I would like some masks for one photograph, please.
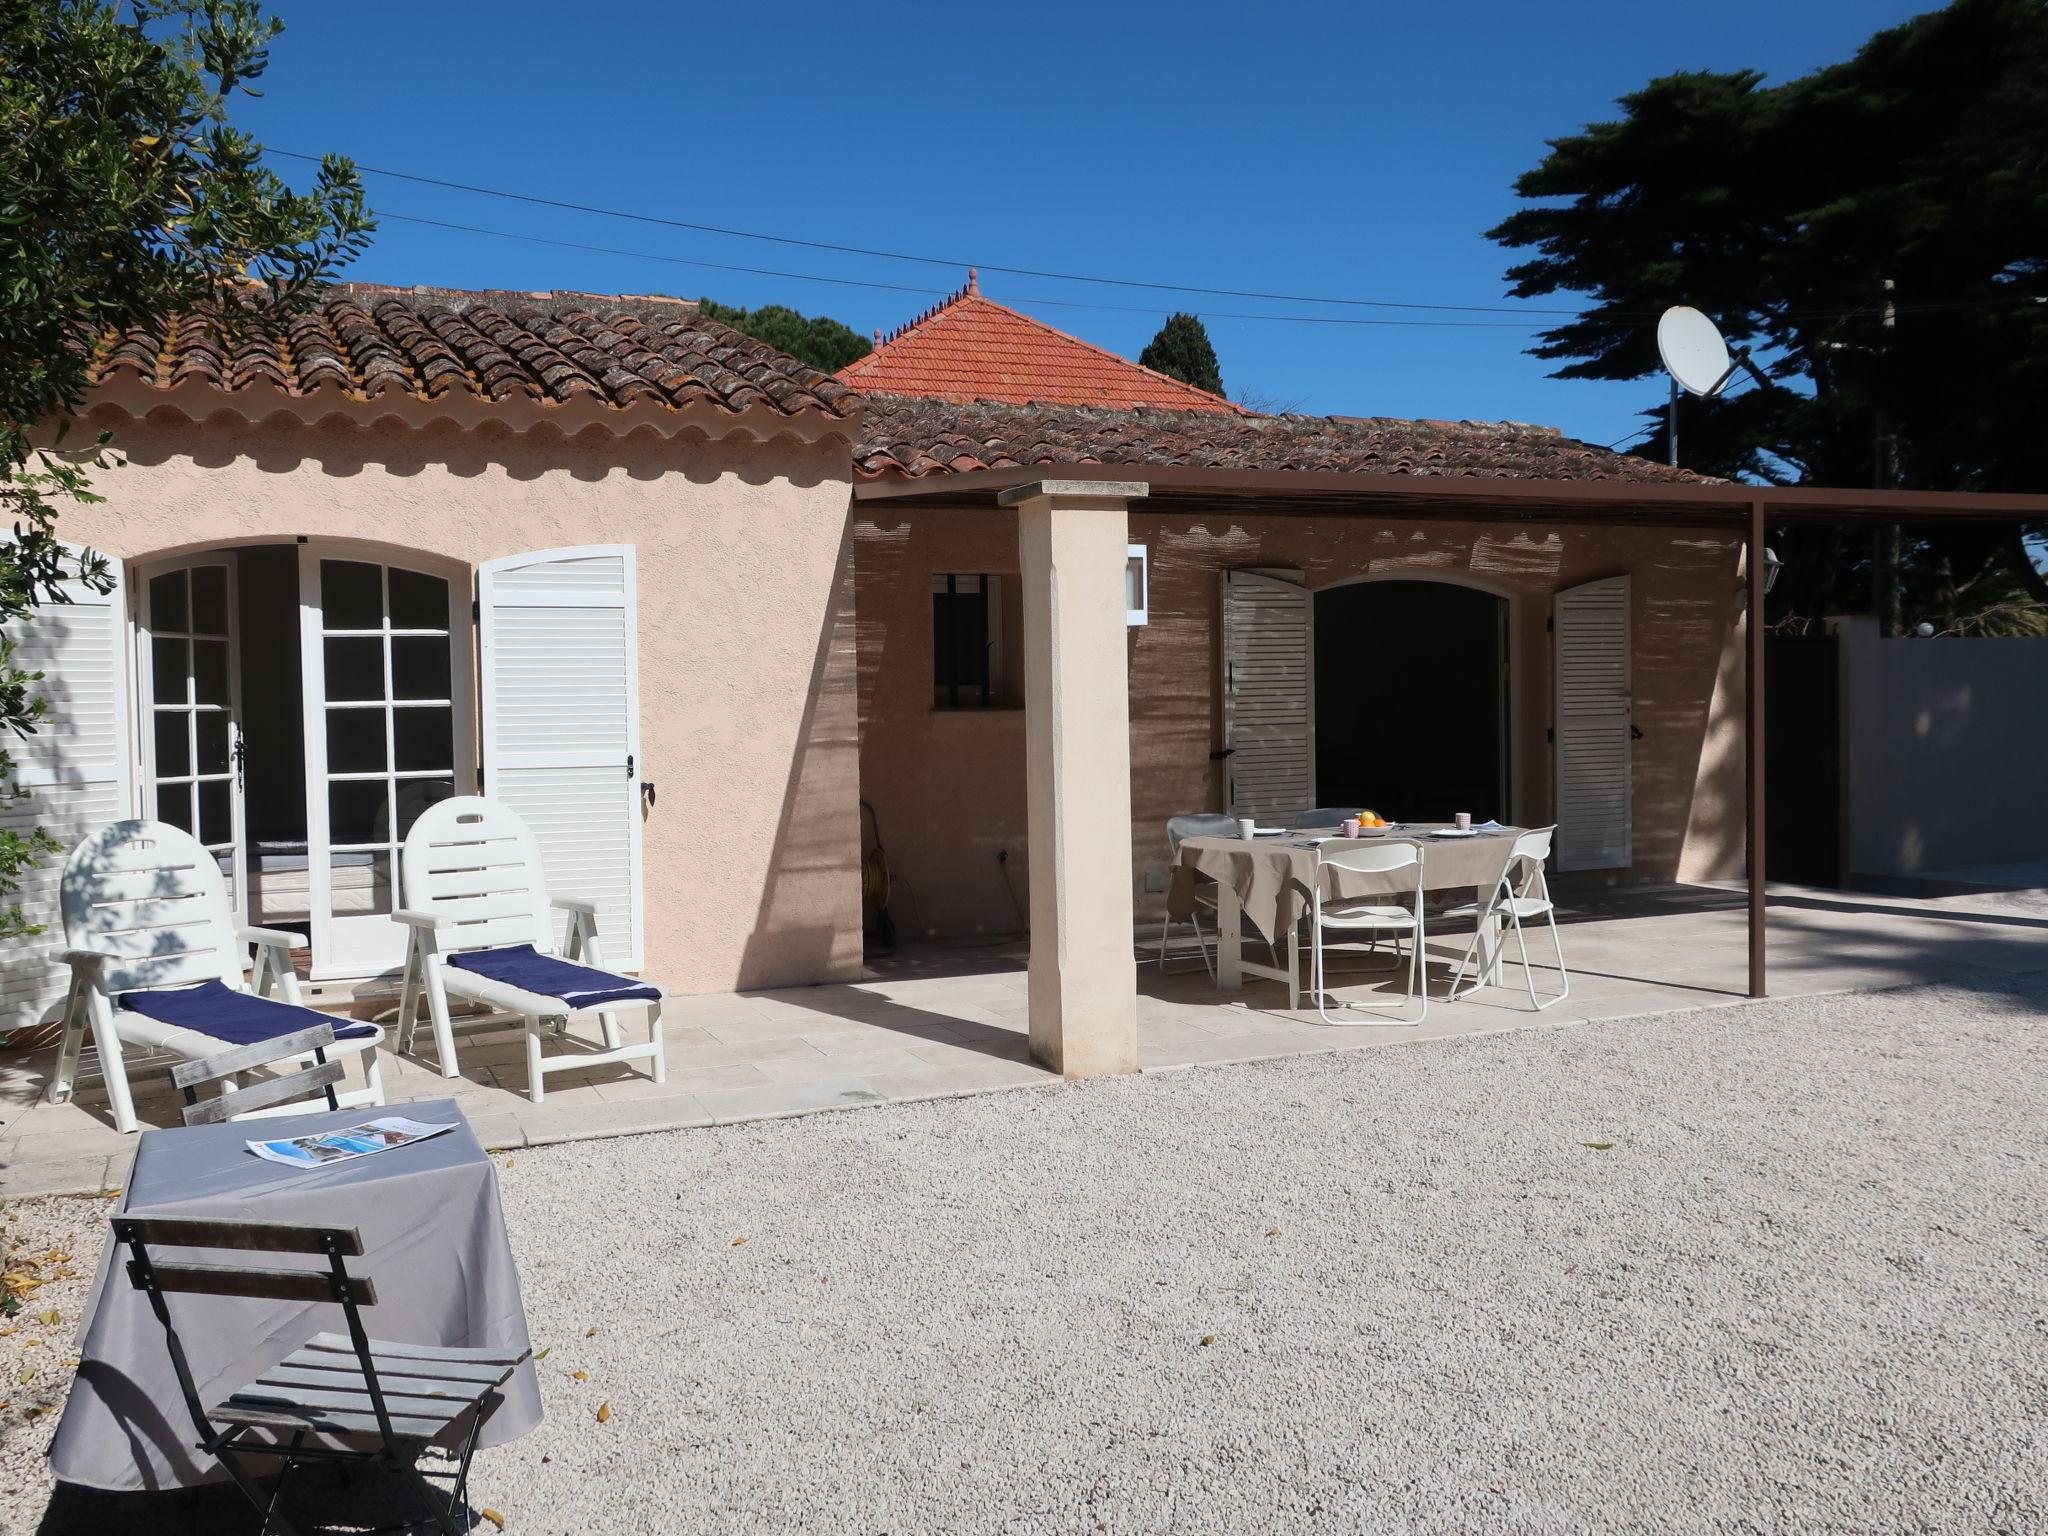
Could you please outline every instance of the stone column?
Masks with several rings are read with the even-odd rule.
[[[1069,1078],[1127,1072],[1137,1069],[1127,643],[1124,590],[1128,500],[1148,494],[1145,483],[1044,480],[1004,491],[999,499],[1018,512],[1022,581],[1030,910],[1029,1039],[1032,1058]]]

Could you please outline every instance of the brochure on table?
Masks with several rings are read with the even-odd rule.
[[[316,1168],[404,1146],[453,1129],[451,1124],[430,1124],[399,1117],[385,1117],[329,1131],[277,1140],[247,1142],[248,1149],[258,1156],[288,1166],[305,1169]]]

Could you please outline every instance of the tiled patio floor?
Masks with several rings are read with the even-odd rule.
[[[544,1105],[526,1100],[522,1037],[515,1033],[469,1036],[460,1052],[463,1077],[447,1081],[416,1060],[384,1058],[390,1102],[455,1097],[487,1145],[499,1148],[746,1120],[1056,1082],[1027,1060],[1025,948],[1019,944],[975,949],[922,946],[880,964],[860,983],[675,999],[666,1007],[669,1080],[660,1086],[622,1066],[552,1076]],[[1188,969],[1163,978],[1153,965],[1140,967],[1139,1036],[1142,1069],[1154,1071],[1735,1004],[1746,1000],[1746,944],[1741,894],[1704,887],[1677,887],[1569,902],[1563,940],[1573,980],[1569,1000],[1540,1014],[1529,1010],[1513,965],[1506,986],[1457,1004],[1435,1003],[1421,1028],[1354,1014],[1343,1027],[1324,1026],[1311,1009],[1289,1014],[1278,984],[1253,981],[1236,997],[1221,997],[1189,953]],[[1869,989],[1983,973],[2048,970],[2048,892],[1922,900],[1774,887],[1770,955],[1773,996]],[[113,1132],[97,1088],[62,1106],[40,1100],[52,1061],[49,1051],[0,1056],[0,1192],[14,1195],[106,1189],[122,1184],[134,1141]],[[137,1109],[146,1124],[176,1124],[176,1105],[167,1087],[138,1093]],[[1446,935],[1431,951],[1455,959],[1465,940]]]

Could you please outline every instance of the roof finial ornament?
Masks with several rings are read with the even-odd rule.
[[[966,287],[964,291],[966,295],[973,296],[979,294],[978,279],[978,273],[976,268],[970,266]]]
[[[883,344],[883,334],[881,329],[878,327],[873,329],[872,334],[873,341],[872,343],[875,348],[880,348]]]

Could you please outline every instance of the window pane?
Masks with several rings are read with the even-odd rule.
[[[382,915],[391,911],[391,858],[388,852],[357,850],[330,853],[332,911],[337,916]]]
[[[152,641],[152,681],[156,703],[181,704],[189,701],[188,676],[190,668],[190,646],[186,640],[155,637]]]
[[[358,562],[323,560],[321,566],[322,625],[327,629],[376,629],[382,627],[382,569],[379,565]]]
[[[228,635],[227,571],[224,566],[210,565],[195,568],[192,572],[192,629],[194,633],[224,637]]]
[[[327,740],[327,772],[332,773],[382,772],[388,770],[385,712],[381,709],[331,709],[326,712]]]
[[[941,687],[957,685],[964,696],[971,690],[977,703],[986,663],[987,627],[987,605],[977,578],[965,575],[956,579],[956,592],[933,594],[935,684]]]
[[[231,787],[228,780],[202,780],[198,785],[199,829],[197,834],[201,842],[210,845],[232,842]]]
[[[178,777],[191,773],[187,722],[189,717],[184,711],[156,711],[154,723],[155,773],[160,777]]]
[[[230,717],[225,711],[200,712],[194,717],[198,746],[198,772],[205,774],[225,774],[230,768]]]
[[[442,578],[394,567],[389,570],[391,625],[394,629],[448,629],[450,620],[449,582]]]
[[[380,700],[384,698],[384,640],[375,637],[352,638],[325,638],[326,694],[329,700]]]
[[[392,643],[393,697],[400,699],[446,699],[450,697],[450,640],[444,636],[431,637],[394,637]]]
[[[191,787],[188,783],[158,785],[156,797],[156,815],[158,819],[186,831],[192,830]]]
[[[455,792],[452,780],[415,780],[402,783],[399,789],[400,824],[398,834],[401,839],[409,832],[413,823],[428,807],[453,797]]]
[[[387,841],[390,827],[388,781],[336,781],[329,784],[330,842],[336,845]]]
[[[192,642],[196,702],[225,706],[230,702],[229,679],[229,643],[224,640],[196,640]]]
[[[149,584],[151,629],[160,632],[182,632],[188,629],[187,573],[181,570],[154,577]]]
[[[396,768],[405,772],[434,769],[447,770],[453,767],[452,744],[452,713],[447,707],[401,707],[393,711]]]

